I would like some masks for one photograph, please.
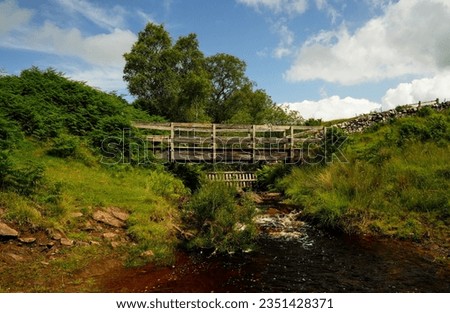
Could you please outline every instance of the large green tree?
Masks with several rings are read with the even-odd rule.
[[[212,117],[213,121],[217,123],[229,120],[238,109],[238,104],[234,101],[229,101],[233,96],[236,97],[240,90],[244,89],[251,89],[251,81],[245,76],[246,63],[235,56],[223,53],[221,53],[211,56],[206,59],[206,65],[209,73],[213,88],[210,98],[210,102],[207,109],[208,115]]]
[[[205,57],[199,48],[199,43],[195,34],[181,37],[174,43],[168,32],[160,25],[149,23],[139,34],[136,42],[129,53],[124,54],[126,64],[124,70],[124,78],[127,82],[130,93],[136,97],[135,106],[145,110],[151,114],[163,116],[172,121],[209,121],[217,123],[231,122],[252,123],[263,123],[296,122],[297,120],[274,104],[268,95],[262,90],[254,90],[254,85],[245,74],[246,68],[245,62],[234,56],[223,53]]]
[[[182,121],[205,118],[203,112],[209,92],[210,84],[204,64],[204,57],[198,46],[198,41],[195,34],[191,34],[185,37],[180,37],[174,45],[172,39],[162,25],[157,25],[149,23],[143,31],[139,33],[137,42],[133,46],[130,52],[124,55],[126,63],[124,70],[124,78],[128,83],[128,88],[131,94],[137,98],[135,105],[151,113],[163,116],[171,120]]]

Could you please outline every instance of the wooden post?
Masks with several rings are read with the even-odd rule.
[[[256,155],[256,125],[252,125],[252,162],[255,163]]]
[[[212,124],[212,150],[212,162],[215,163],[216,161],[217,156],[216,151],[216,124]]]
[[[324,126],[323,131],[323,136],[324,136],[322,144],[324,145],[323,149],[322,150],[324,151],[325,155],[323,156],[324,158],[324,162],[327,162],[327,154],[326,156],[327,152],[327,127]]]
[[[290,128],[290,154],[289,152],[290,157],[290,161],[292,164],[294,157],[294,129],[292,125]]]
[[[174,129],[174,123],[171,123],[170,138],[170,162],[175,162],[175,153],[174,136],[175,136]]]

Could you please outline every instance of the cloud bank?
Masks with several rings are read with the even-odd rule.
[[[80,15],[105,30],[96,34],[85,34],[78,27],[63,28],[48,20],[43,21],[40,25],[32,24],[33,11],[19,7],[16,1],[9,0],[0,4],[0,46],[17,49],[42,52],[65,58],[72,58],[70,64],[62,65],[63,69],[73,79],[85,81],[90,85],[109,91],[125,89],[125,84],[122,79],[122,71],[125,63],[122,54],[130,50],[137,37],[134,33],[129,30],[120,28],[125,22],[126,9],[116,6],[109,10],[103,9],[83,0],[70,1],[66,0],[54,0],[66,12]]]
[[[330,31],[323,31],[306,41],[300,48],[292,65],[285,74],[285,79],[292,82],[297,82],[317,79],[344,85],[351,85],[366,82],[371,82],[401,77],[407,75],[427,75],[440,73],[442,69],[450,68],[450,29],[445,21],[450,20],[450,2],[446,0],[402,0],[386,7],[384,15],[372,19],[352,34],[344,23],[339,29]]]
[[[317,101],[312,101],[306,100],[301,102],[287,103],[283,103],[286,105],[292,110],[296,110],[306,119],[312,118],[317,119],[321,119],[325,121],[343,118],[350,118],[355,116],[373,111],[379,111],[382,105],[365,99],[356,99],[351,97],[341,98],[337,95]]]

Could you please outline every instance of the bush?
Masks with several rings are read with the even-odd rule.
[[[186,195],[187,191],[181,180],[178,179],[166,172],[158,171],[151,171],[146,184],[146,188],[153,193],[166,199],[177,200],[182,196]]]
[[[33,194],[42,181],[44,177],[44,169],[41,165],[34,163],[30,162],[27,166],[20,168],[15,169],[11,176],[12,176],[9,188],[21,194],[27,196]]]
[[[435,112],[428,106],[423,106],[425,107],[421,107],[418,111],[418,116],[422,117],[426,117],[431,115]]]
[[[71,135],[62,134],[55,138],[51,148],[49,149],[48,154],[54,156],[63,158],[72,157],[76,154],[80,142],[79,138]]]
[[[265,165],[260,169],[256,172],[257,178],[256,185],[257,189],[263,191],[272,190],[276,189],[276,182],[280,179],[289,174],[292,168],[290,165],[282,164],[277,164],[273,165]]]
[[[322,119],[318,119],[311,118],[307,119],[304,123],[305,126],[321,126],[322,124]]]
[[[205,175],[197,164],[190,164],[170,163],[167,168],[173,174],[178,178],[182,180],[184,185],[192,192],[197,191],[200,187],[202,182],[205,178]]]
[[[21,168],[17,168],[14,163],[10,160],[8,155],[4,152],[0,152],[0,190],[10,190],[26,196],[33,194],[35,190],[42,181],[44,169],[41,165],[30,162],[27,166]]]
[[[236,199],[236,190],[222,182],[212,182],[207,185],[202,186],[194,195],[188,205],[185,215],[186,222],[196,228],[195,235],[188,244],[189,248],[211,249],[215,252],[224,253],[232,253],[236,251],[249,249],[252,245],[252,241],[256,235],[256,228],[252,219],[255,213],[255,209],[251,202],[244,197],[240,199]]]
[[[9,120],[1,114],[0,117],[0,150],[13,149],[17,144],[23,137],[19,127],[15,122]]]
[[[4,151],[0,151],[0,188],[1,190],[5,190],[11,185],[12,179],[12,174],[14,171],[14,165],[12,161],[10,159],[8,154]]]

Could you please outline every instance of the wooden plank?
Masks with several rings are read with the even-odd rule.
[[[217,161],[216,160],[217,155],[216,152],[216,126],[214,123],[212,126],[212,136],[211,141],[212,139],[212,144],[213,156],[212,154],[213,162]]]
[[[156,135],[152,135],[150,136],[146,136],[146,140],[152,142],[169,142],[170,138],[170,136]]]
[[[217,129],[216,127],[216,132],[221,133],[250,133],[252,128],[251,129],[251,125],[249,128],[241,129],[228,128],[224,129]]]
[[[212,144],[212,138],[210,137],[195,137],[191,138],[181,137],[175,137],[174,140],[175,143],[184,144],[182,143],[189,144]]]
[[[140,129],[160,130],[166,131],[170,131],[172,127],[163,125],[144,124],[138,124],[140,125],[133,125],[133,127]]]
[[[175,127],[174,130],[179,133],[182,132],[189,132],[206,133],[211,133],[211,128],[191,128],[179,127]]]
[[[268,125],[255,125],[255,127],[256,131],[261,132],[282,132],[287,130],[290,129],[290,126],[286,126]]]
[[[251,129],[251,126],[253,125],[247,124],[216,124],[216,126],[217,130],[230,129],[236,130],[239,129],[247,129],[247,130]]]
[[[294,157],[294,143],[295,145],[294,136],[294,129],[292,126],[290,129],[290,158],[293,159]]]
[[[252,127],[252,158],[254,161],[256,154],[255,156],[256,142],[256,127],[254,124]]]
[[[210,130],[212,126],[212,124],[210,123],[174,123],[174,127],[177,128],[192,128],[190,129],[197,128],[207,128]]]
[[[170,162],[175,162],[175,154],[174,137],[174,125],[175,124],[171,123],[170,144]]]

